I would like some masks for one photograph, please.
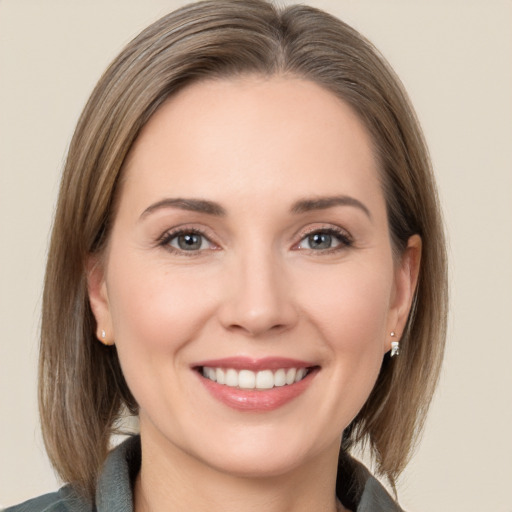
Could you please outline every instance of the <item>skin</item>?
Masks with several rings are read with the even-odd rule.
[[[341,434],[366,401],[376,380],[384,354],[390,350],[391,331],[401,333],[410,308],[420,260],[421,240],[414,235],[399,261],[393,259],[384,198],[369,134],[350,106],[316,84],[293,77],[246,77],[196,83],[169,99],[149,121],[133,147],[125,167],[119,205],[108,247],[101,260],[89,261],[89,294],[100,337],[102,328],[107,333],[104,342],[116,344],[126,380],[139,405],[143,458],[135,489],[135,510],[336,511],[334,486]],[[303,394],[280,408],[263,413],[233,410],[210,396],[191,367],[194,362],[234,356],[262,357],[277,356],[313,361],[320,368]],[[214,201],[226,212],[222,216],[170,206],[150,208],[167,197]],[[365,207],[348,204],[299,212],[290,211],[297,200],[348,195]],[[178,226],[204,233],[199,250],[180,250],[179,238],[165,235]],[[328,248],[312,246],[310,233],[336,229]]]

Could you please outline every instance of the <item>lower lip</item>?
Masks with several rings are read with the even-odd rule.
[[[280,408],[294,399],[306,391],[317,372],[312,369],[305,378],[294,384],[276,387],[266,390],[246,390],[232,387],[220,384],[204,377],[198,373],[200,380],[213,397],[230,407],[241,411],[262,412],[271,411]]]

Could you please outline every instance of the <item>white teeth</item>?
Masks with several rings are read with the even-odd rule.
[[[295,368],[291,368],[287,370],[286,375],[286,384],[289,385],[295,382],[296,369]]]
[[[232,369],[228,369],[226,372],[226,376],[225,383],[227,386],[234,387],[238,387],[238,373],[236,370]]]
[[[271,370],[264,370],[258,372],[256,376],[256,389],[270,389],[274,387],[274,376]]]
[[[215,369],[217,370],[213,370],[216,372],[216,382],[218,382],[220,384],[225,384],[225,373],[223,369],[219,368]]]
[[[254,372],[247,370],[241,370],[238,375],[238,384],[240,388],[245,389],[254,389],[256,385],[256,376]]]
[[[295,378],[295,382],[298,382],[303,379],[306,373],[306,369],[305,368],[301,368],[297,370]]]
[[[274,386],[278,387],[283,386],[286,384],[286,372],[284,369],[280,369],[275,372],[274,377]]]
[[[211,380],[213,381],[217,381],[216,370],[212,368],[205,368],[204,370],[206,371],[205,376]]]
[[[263,370],[256,372],[246,369],[238,371],[234,369],[225,369],[219,368],[203,367],[202,372],[203,376],[208,379],[215,382],[232,387],[243,389],[255,389],[262,390],[289,385],[300,381],[309,373],[306,368],[298,368],[279,369],[275,371],[269,370]]]

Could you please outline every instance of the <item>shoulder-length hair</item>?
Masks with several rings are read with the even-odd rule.
[[[393,483],[406,464],[423,423],[438,379],[445,338],[447,301],[447,281],[445,244],[436,188],[424,139],[416,117],[400,81],[377,50],[354,29],[329,14],[307,6],[276,7],[263,0],[215,0],[191,4],[158,20],[127,45],[101,78],[84,109],[71,142],[63,174],[47,264],[43,301],[39,383],[39,404],[46,450],[61,479],[72,484],[93,501],[97,475],[109,449],[111,436],[123,408],[137,414],[137,404],[124,379],[115,348],[106,348],[95,339],[95,323],[87,295],[86,263],[91,254],[101,254],[107,242],[114,215],[116,190],[126,157],[143,126],[168,97],[194,81],[211,78],[227,78],[241,74],[288,75],[313,81],[347,102],[356,111],[370,132],[379,163],[389,222],[390,236],[395,253],[398,257],[412,234],[420,234],[423,243],[420,273],[413,306],[401,341],[400,357],[392,360],[386,354],[376,385],[361,411],[344,433],[343,451],[358,443],[367,443],[375,457],[378,471]]]

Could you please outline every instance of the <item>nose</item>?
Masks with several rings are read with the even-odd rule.
[[[226,330],[237,331],[250,337],[258,337],[288,330],[296,324],[298,317],[297,311],[292,299],[292,288],[283,265],[272,254],[260,255],[254,253],[235,262],[224,282],[225,292],[224,299],[219,310],[220,321]]]

